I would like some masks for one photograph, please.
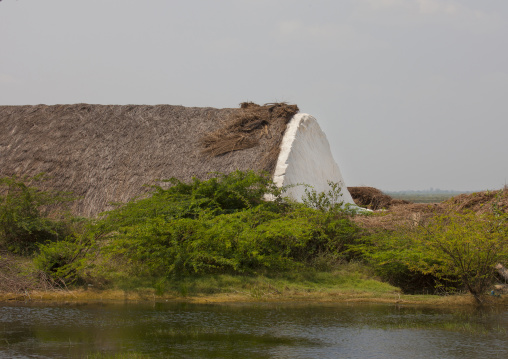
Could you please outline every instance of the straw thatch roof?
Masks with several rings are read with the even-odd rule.
[[[145,184],[153,184],[158,179],[176,177],[182,180],[188,180],[195,176],[203,179],[209,177],[210,172],[228,173],[235,170],[273,170],[273,155],[277,159],[279,146],[287,122],[299,109],[295,106],[290,108],[287,113],[282,110],[290,105],[276,104],[253,107],[248,104],[239,109],[192,108],[180,106],[160,105],[101,105],[76,104],[72,105],[0,106],[0,176],[21,175],[33,175],[43,172],[50,177],[48,187],[72,192],[82,198],[74,204],[73,212],[80,215],[93,216],[109,208],[109,202],[125,202],[146,192]],[[213,134],[220,139],[221,130],[227,135],[236,135],[231,123],[236,123],[237,135],[246,129],[245,136],[250,136],[251,146],[235,146],[234,138],[232,147],[220,153],[207,152],[207,136]],[[242,110],[250,119],[251,128],[241,126]],[[257,123],[253,112],[262,117]]]

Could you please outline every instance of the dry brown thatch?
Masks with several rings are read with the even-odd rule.
[[[393,199],[393,198],[385,194],[378,189],[371,187],[365,187],[348,187],[348,191],[349,191],[355,203],[359,206],[374,210],[383,209],[387,209],[395,205],[405,204],[409,204],[409,201]]]
[[[364,228],[375,231],[380,230],[394,230],[402,226],[415,226],[426,223],[427,220],[434,215],[443,213],[444,211],[443,207],[439,204],[431,204],[410,203],[404,204],[394,205],[387,210],[374,213],[372,216],[358,216],[354,218],[355,222]]]
[[[230,119],[226,122],[222,128],[207,134],[201,140],[204,153],[212,157],[216,157],[229,153],[254,147],[263,142],[263,147],[269,148],[259,163],[259,168],[273,174],[280,150],[280,146],[287,124],[291,119],[299,110],[296,105],[288,105],[284,103],[280,103],[266,104],[262,106],[249,102],[245,102],[240,105],[241,109],[233,114]]]
[[[492,210],[492,206],[497,206],[500,211],[508,212],[508,187],[503,189],[494,191],[485,191],[468,194],[462,194],[451,198],[442,204],[451,209],[459,211],[471,210],[477,213],[484,213]]]
[[[268,168],[263,159],[271,152],[275,143],[279,143],[287,121],[285,105],[262,106],[258,111],[270,113],[272,121],[267,125],[268,135],[260,137],[256,146],[213,157],[203,156],[200,139],[223,128],[225,124],[237,121],[245,111],[254,111],[255,106],[250,105],[241,109],[192,108],[166,105],[149,106],[145,105],[101,105],[75,104],[71,105],[0,106],[0,176],[21,175],[33,175],[44,172],[52,178],[46,186],[57,190],[71,191],[81,198],[72,209],[75,214],[91,216],[110,208],[109,202],[125,202],[146,192],[145,184],[152,184],[158,179],[176,177],[185,181],[195,177],[206,179],[212,171],[227,173],[236,170],[264,170]]]
[[[355,221],[363,227],[370,230],[381,230],[379,229],[392,230],[402,226],[413,226],[425,224],[430,218],[436,215],[452,212],[472,211],[479,214],[485,213],[491,211],[495,205],[500,210],[508,214],[508,188],[496,191],[487,191],[469,194],[462,194],[440,203],[432,204],[427,204],[407,203],[391,204],[387,211],[379,212],[372,216],[356,216]]]

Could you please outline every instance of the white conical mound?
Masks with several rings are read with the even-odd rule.
[[[321,192],[329,190],[328,181],[340,183],[342,190],[342,199],[345,204],[355,204],[344,182],[339,168],[332,155],[328,141],[324,133],[319,126],[315,118],[307,114],[296,114],[291,120],[287,127],[281,144],[281,148],[273,178],[274,182],[279,186],[306,184],[312,186],[317,192]],[[285,193],[300,202],[305,193],[305,186],[294,186]]]

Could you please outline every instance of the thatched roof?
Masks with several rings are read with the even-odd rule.
[[[210,172],[228,173],[235,170],[273,170],[273,164],[263,161],[268,153],[279,146],[287,121],[281,127],[281,121],[265,122],[251,135],[256,137],[256,144],[238,151],[234,148],[219,155],[207,154],[202,141],[208,134],[229,128],[231,121],[238,121],[240,111],[247,111],[249,106],[245,109],[190,108],[181,106],[159,105],[101,105],[76,104],[72,105],[0,106],[0,176],[16,175],[33,175],[43,172],[50,176],[48,186],[54,189],[72,191],[81,198],[72,209],[74,213],[90,217],[109,208],[109,202],[124,202],[146,192],[145,184],[152,184],[158,179],[176,177],[182,180],[188,180],[195,176],[199,178],[208,178]],[[263,108],[270,119],[273,108],[272,104]]]

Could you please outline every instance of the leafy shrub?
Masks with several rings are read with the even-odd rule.
[[[76,282],[78,278],[77,270],[75,262],[79,254],[77,252],[76,244],[71,241],[58,241],[49,243],[39,245],[40,251],[34,259],[34,262],[37,268],[48,274],[55,280],[59,282],[63,280],[63,281],[71,283]]]
[[[422,253],[411,262],[412,267],[424,273],[431,274],[441,279],[445,279],[449,276],[458,278],[460,282],[477,300],[481,302],[481,297],[492,284],[496,272],[495,267],[498,263],[505,263],[508,259],[508,226],[506,221],[508,214],[497,211],[480,214],[469,212],[454,212],[444,215],[438,215],[433,218],[428,225],[416,229],[412,234],[412,241],[415,253]]]
[[[205,181],[195,178],[189,183],[185,183],[175,178],[164,181],[172,186],[166,189],[160,186],[152,186],[153,190],[149,198],[132,201],[119,205],[117,209],[105,213],[105,220],[99,223],[104,231],[114,230],[123,226],[135,225],[154,218],[162,218],[166,220],[181,218],[188,218],[195,219],[206,215],[215,216],[222,214],[229,214],[256,206],[264,202],[264,194],[272,194],[277,200],[280,196],[280,191],[271,181],[267,174],[257,174],[252,171],[236,171],[226,175],[217,173],[215,177]]]
[[[508,214],[499,210],[494,206],[493,211],[482,213],[451,211],[445,214],[437,214],[425,224],[417,227],[402,227],[395,231],[384,231],[365,236],[349,247],[349,251],[366,259],[373,267],[378,275],[392,284],[399,286],[407,292],[421,291],[430,285],[449,292],[458,289],[464,289],[470,293],[480,302],[482,296],[492,284],[496,274],[495,265],[508,262]]]
[[[90,281],[90,277],[86,270],[92,267],[93,259],[98,255],[98,249],[95,238],[84,228],[80,236],[69,236],[62,240],[54,241],[49,241],[43,244],[38,244],[38,252],[34,258],[34,263],[36,267],[49,275],[52,279],[58,283],[67,285],[72,284],[82,284]],[[94,283],[98,282],[92,279]]]
[[[430,274],[426,274],[416,269],[413,264],[421,254],[416,251],[406,229],[401,228],[397,231],[380,231],[362,236],[347,248],[353,258],[360,258],[367,262],[372,268],[375,274],[385,281],[400,288],[406,293],[414,294],[425,292],[434,292],[439,282],[437,278]],[[450,277],[447,283],[451,283]]]
[[[156,187],[152,197],[129,203],[106,214],[95,229],[109,234],[104,250],[111,258],[122,258],[144,275],[160,275],[171,276],[212,273],[250,273],[261,269],[286,270],[309,264],[314,257],[326,253],[334,260],[341,256],[346,244],[353,241],[359,230],[338,206],[317,209],[283,199],[280,192],[266,175],[238,171],[227,175],[221,174],[207,181],[194,180],[188,184],[172,179],[173,186],[168,189]],[[271,194],[275,201],[265,201],[266,194]]]
[[[69,193],[45,191],[39,189],[36,184],[45,179],[41,174],[33,177],[19,177],[15,176],[0,178],[0,243],[8,249],[17,253],[31,253],[37,248],[37,244],[49,240],[55,240],[59,238],[63,238],[70,233],[69,222],[65,219],[54,219],[49,217],[49,210],[55,206],[59,206],[73,200]]]
[[[308,207],[316,209],[320,211],[326,212],[335,211],[342,212],[346,209],[344,201],[342,199],[342,189],[340,183],[329,181],[328,180],[329,190],[324,192],[318,192],[310,186],[306,185],[305,194],[302,199],[304,204]]]
[[[343,248],[343,241],[355,234],[355,227],[350,223],[342,222],[341,227],[337,224],[326,224],[321,215],[314,210],[301,208],[289,213],[275,213],[259,206],[238,213],[207,218],[196,219],[182,218],[166,221],[160,218],[149,220],[144,223],[129,227],[114,235],[114,240],[105,249],[112,255],[122,255],[139,269],[143,267],[147,274],[165,274],[169,276],[188,274],[221,273],[245,273],[264,268],[283,270],[294,268],[310,261],[313,257],[325,252],[334,252]],[[343,230],[343,226],[348,226],[348,231]]]
[[[170,278],[199,274],[234,273],[238,274],[253,273],[260,271],[286,271],[316,264],[323,268],[325,260],[335,264],[348,257],[345,251],[347,245],[353,243],[359,232],[337,200],[340,187],[333,187],[333,192],[324,195],[314,194],[313,208],[292,201],[283,197],[283,189],[276,188],[268,175],[237,171],[226,175],[221,173],[206,181],[195,179],[188,183],[173,179],[169,179],[170,187],[154,186],[150,197],[132,201],[102,215],[98,220],[83,228],[80,235],[71,235],[56,241],[50,241],[39,245],[39,253],[35,258],[36,265],[57,281],[76,284],[88,281],[87,270],[92,267],[93,256],[101,258],[94,268],[96,274],[105,273],[116,267],[118,274],[110,273],[111,278],[124,276],[127,272],[136,277]],[[267,195],[274,200],[266,201]]]

